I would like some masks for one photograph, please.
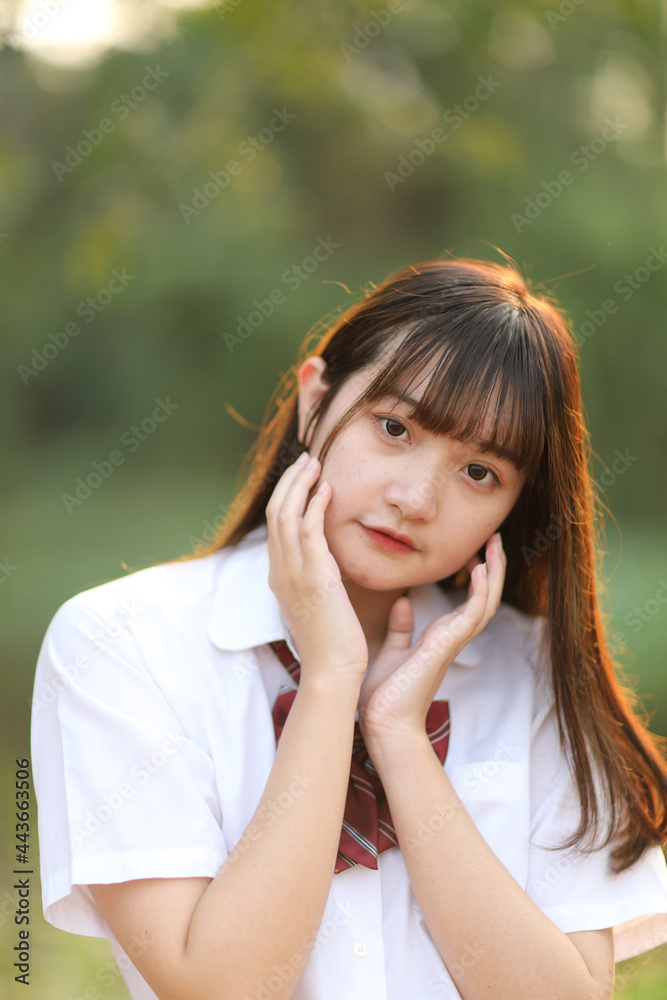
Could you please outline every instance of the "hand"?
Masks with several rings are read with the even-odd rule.
[[[294,639],[302,667],[301,680],[320,674],[325,676],[335,671],[337,676],[356,678],[360,683],[368,662],[368,647],[363,630],[345,589],[339,568],[328,547],[323,528],[326,508],[332,495],[332,487],[327,483],[308,500],[308,493],[317,481],[321,465],[305,467],[309,454],[305,453],[285,470],[276,485],[266,508],[270,564],[269,585],[279,602],[284,619]]]
[[[362,733],[368,744],[386,739],[395,740],[397,732],[425,733],[427,712],[451,662],[471,638],[482,630],[495,613],[500,602],[505,577],[506,561],[500,534],[496,533],[487,541],[485,565],[476,555],[466,564],[471,573],[467,600],[453,611],[432,621],[411,649],[410,644],[414,628],[414,615],[409,599],[404,596],[397,599],[390,611],[387,635],[380,651],[369,667],[361,687],[359,706],[359,722]]]

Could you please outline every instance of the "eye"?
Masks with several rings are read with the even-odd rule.
[[[401,436],[404,432],[408,434],[408,430],[402,422],[393,416],[384,416],[373,414],[375,425],[379,435],[385,439],[390,438],[400,443],[409,439]],[[502,485],[498,476],[492,469],[478,463],[468,463],[465,467],[471,480],[478,484],[481,489],[491,491]]]
[[[471,478],[476,482],[482,484],[484,483],[484,479],[487,474],[492,477],[486,485],[492,488],[500,484],[500,481],[495,473],[486,467],[476,463],[467,464],[467,469]]]
[[[378,416],[376,420],[377,425],[381,428],[381,432],[386,436],[396,439],[400,438],[401,433],[407,430],[403,424],[398,420],[392,417],[384,417]],[[387,426],[386,429],[381,427],[384,422]]]

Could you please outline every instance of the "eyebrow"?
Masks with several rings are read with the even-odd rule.
[[[512,458],[508,455],[506,451],[494,445],[492,441],[477,439],[472,439],[464,443],[483,453],[490,454],[496,457],[500,460],[508,463],[514,466]],[[417,408],[420,401],[412,397],[399,389],[395,389],[386,393],[383,398],[392,398]],[[415,421],[422,426],[419,420]]]

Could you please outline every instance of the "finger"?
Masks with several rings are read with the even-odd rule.
[[[488,583],[486,573],[486,565],[478,559],[472,569],[468,599],[456,609],[431,623],[424,632],[418,643],[421,655],[426,656],[429,661],[443,661],[451,662],[472,637],[482,628],[488,599]]]
[[[381,649],[390,648],[401,650],[409,649],[414,629],[414,613],[410,600],[405,596],[401,596],[392,605],[389,616],[387,634]]]
[[[466,568],[472,573],[472,571],[476,565],[481,565],[482,561],[476,552],[466,564]]]
[[[277,495],[271,498],[271,515],[275,537],[283,557],[297,557],[300,562],[301,554],[300,526],[304,511],[309,487],[319,474],[319,462],[311,466],[301,464],[297,461],[283,481],[276,487]],[[269,509],[267,504],[267,521],[269,514]]]
[[[452,659],[460,653],[463,648],[483,627],[489,590],[485,563],[479,562],[474,566],[470,579],[470,587],[468,599],[454,613],[452,617],[448,615],[440,634],[440,642],[444,644],[448,654]]]
[[[466,623],[474,623],[477,627],[484,618],[487,609],[489,593],[489,584],[487,563],[479,562],[473,569],[471,576],[472,593],[463,607],[463,613]]]
[[[332,490],[329,482],[323,481],[317,487],[315,493],[307,500],[307,504],[300,528],[302,549],[304,560],[311,558],[322,559],[330,555],[328,544],[324,532],[324,520],[327,507],[332,496]]]
[[[471,573],[471,580],[469,594],[469,613],[466,617],[466,622],[471,621],[473,616],[477,618],[473,633],[475,635],[482,631],[495,613],[500,603],[504,584],[506,560],[499,533],[494,533],[487,542],[485,548],[486,562],[482,563],[475,556],[475,564]]]
[[[309,505],[310,488],[317,482],[321,469],[320,463],[313,457],[305,466],[300,468],[286,491],[278,516],[279,530],[282,543],[293,553],[300,553],[303,560],[303,521]]]
[[[267,522],[275,523],[277,513],[281,507],[285,496],[292,482],[307,462],[309,457],[308,452],[303,452],[292,464],[285,469],[275,485],[266,507]]]
[[[501,601],[505,578],[507,560],[503,547],[500,532],[496,532],[489,540],[486,547],[486,556],[489,591],[487,612],[490,619],[495,613]]]
[[[466,568],[467,568],[470,574],[470,578],[468,588],[468,598],[472,595],[474,589],[472,579],[472,574],[475,567],[483,564],[482,561],[476,553],[466,564]]]
[[[479,560],[472,568],[467,600],[453,613],[453,617],[447,616],[443,626],[442,641],[452,647],[452,640],[456,640],[456,653],[484,626],[489,592],[486,565]]]

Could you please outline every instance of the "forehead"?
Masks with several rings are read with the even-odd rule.
[[[400,397],[398,412],[427,432],[481,448],[525,472],[532,482],[539,473],[549,432],[548,419],[554,391],[562,393],[558,346],[545,341],[544,331],[522,321],[513,307],[473,313],[424,315],[400,326],[388,324],[375,340],[381,344],[375,358],[349,376],[344,390],[346,410],[350,417],[382,400]]]
[[[501,399],[501,381],[497,382],[487,393],[485,399],[479,399],[479,382],[471,380],[469,392],[463,392],[468,401],[464,408],[468,415],[460,413],[458,420],[451,415],[441,427],[437,416],[433,417],[434,397],[438,400],[434,407],[439,411],[449,411],[447,384],[451,388],[450,378],[446,373],[444,383],[441,369],[435,381],[435,392],[429,396],[429,390],[436,370],[442,361],[442,352],[438,351],[435,355],[422,364],[417,372],[394,378],[381,384],[373,399],[375,403],[385,400],[399,411],[408,415],[428,432],[438,436],[447,436],[488,453],[519,468],[522,464],[512,448],[507,447],[507,439],[517,434],[512,403],[504,395]],[[366,390],[387,365],[386,351],[382,357],[355,375],[355,395]],[[427,406],[420,405],[425,395]],[[465,377],[459,381],[465,386]],[[475,414],[470,421],[470,411]]]
[[[427,361],[418,373],[393,382],[391,388],[387,389],[383,394],[411,408],[416,407],[427,393],[435,371],[442,359],[442,351]],[[490,394],[487,406],[487,417],[480,429],[480,437],[489,439],[493,433],[495,421],[494,416],[498,402],[499,387],[497,385]],[[357,391],[362,391],[367,388],[387,363],[386,351],[381,358],[356,375],[358,380]]]
[[[496,454],[498,458],[506,459],[505,454],[493,445],[493,439],[495,427],[495,421],[494,416],[497,397],[497,391],[490,400],[486,417],[479,427],[474,438],[465,435],[466,442],[475,446],[481,450]],[[421,399],[423,392],[410,389],[406,391],[398,389],[388,391],[385,398],[399,406],[404,406],[411,410],[415,408]],[[454,432],[437,432],[431,432],[438,436],[449,436],[459,439],[459,435]]]

